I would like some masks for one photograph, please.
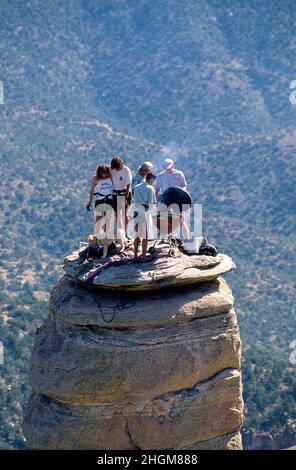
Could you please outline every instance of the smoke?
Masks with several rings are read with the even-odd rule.
[[[158,173],[162,171],[163,171],[163,164],[165,159],[169,158],[173,160],[174,162],[175,167],[177,167],[178,163],[180,162],[181,156],[186,154],[187,150],[185,148],[179,147],[175,142],[171,142],[167,144],[162,146],[161,145],[161,150],[158,154],[154,156],[151,162]]]

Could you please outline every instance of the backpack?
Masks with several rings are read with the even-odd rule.
[[[218,249],[217,247],[213,245],[208,243],[208,241],[206,237],[203,237],[203,240],[199,250],[199,255],[213,256],[215,257],[218,253]]]

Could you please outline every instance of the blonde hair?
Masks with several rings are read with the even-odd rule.
[[[93,241],[97,242],[98,240],[96,236],[92,234],[91,233],[88,237],[88,242]]]

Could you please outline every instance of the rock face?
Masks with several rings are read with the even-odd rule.
[[[31,384],[33,391],[25,414],[24,431],[29,448],[37,449],[241,449],[240,432],[243,408],[240,363],[241,344],[231,292],[225,281],[219,277],[223,269],[214,257],[207,260],[199,260],[200,265],[204,263],[203,271],[216,269],[216,279],[210,278],[193,286],[176,285],[173,289],[167,288],[168,279],[161,283],[161,288],[152,288],[147,294],[140,288],[139,293],[122,290],[110,290],[113,273],[117,283],[124,271],[120,266],[121,274],[116,273],[117,267],[108,269],[108,289],[94,288],[88,290],[82,285],[73,283],[73,277],[64,276],[53,290],[50,301],[49,317],[41,328],[37,331],[31,366]],[[145,273],[149,272],[149,267],[156,272],[155,263],[146,263]],[[127,281],[130,286],[129,265],[124,267]]]
[[[235,266],[231,258],[225,255],[220,254],[215,257],[205,256],[188,256],[181,254],[175,258],[168,257],[166,248],[161,247],[157,249],[157,257],[153,263],[141,264],[130,264],[127,270],[125,265],[120,266],[115,270],[105,269],[94,281],[94,285],[114,290],[123,289],[126,291],[138,291],[157,290],[161,288],[169,287],[195,285],[216,278],[222,274],[232,270]],[[85,273],[85,265],[81,265],[77,252],[75,252],[65,259],[64,268],[69,277],[79,282],[83,282],[88,274],[88,268]]]

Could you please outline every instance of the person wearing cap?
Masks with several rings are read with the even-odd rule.
[[[156,196],[164,192],[167,188],[172,187],[179,187],[185,190],[187,185],[183,172],[175,169],[174,167],[174,163],[172,159],[166,159],[163,166],[164,170],[158,175],[156,187]]]
[[[171,187],[178,187],[184,190],[186,190],[187,185],[185,177],[182,171],[176,170],[174,167],[174,163],[172,159],[166,159],[163,166],[164,170],[158,175],[156,189],[156,195],[157,197],[161,194],[167,189]],[[180,221],[182,229],[184,240],[189,239],[189,230],[186,222],[185,213],[183,212],[180,217]]]
[[[136,185],[141,183],[145,180],[148,173],[153,170],[153,165],[151,162],[147,161],[143,163],[138,167],[138,171],[137,173],[133,178],[131,186],[132,192],[133,194]]]
[[[148,240],[150,237],[153,225],[152,218],[152,212],[156,205],[156,197],[153,185],[157,177],[156,174],[150,171],[146,176],[146,180],[135,186],[134,193],[134,201],[135,211],[134,215],[136,236],[134,240],[134,254],[135,260],[139,260],[143,262],[149,261],[149,257],[147,257]],[[138,257],[138,251],[141,243],[142,243],[142,253],[140,257]]]

